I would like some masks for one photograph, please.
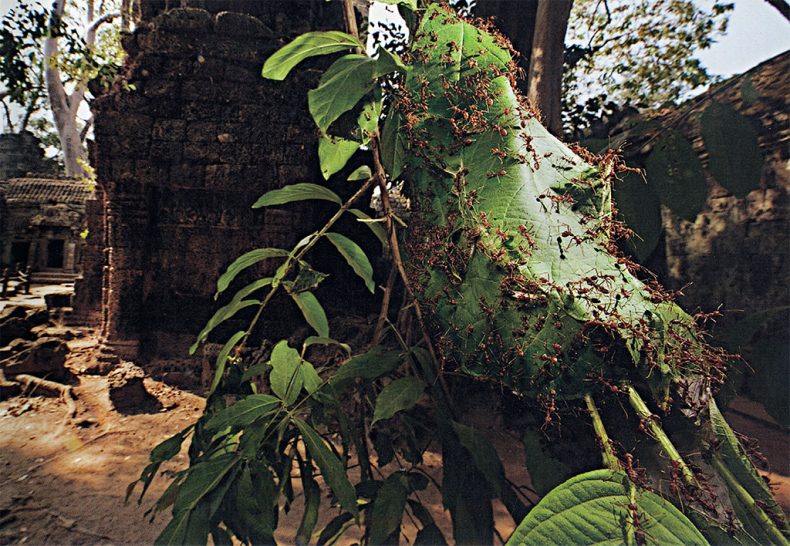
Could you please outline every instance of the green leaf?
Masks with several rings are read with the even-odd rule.
[[[700,131],[708,156],[708,165],[712,176],[721,186],[728,190],[737,198],[743,198],[752,191],[759,188],[762,176],[763,154],[760,148],[757,133],[748,119],[731,106],[712,100],[699,118]]]
[[[597,470],[572,478],[553,490],[535,506],[517,528],[505,546],[533,545],[602,544],[637,544],[635,537],[636,527],[632,522],[633,516],[628,507],[631,503],[630,492],[633,485],[624,474],[607,470]],[[707,540],[679,510],[659,496],[646,490],[638,490],[634,496],[639,524],[644,533],[645,541],[651,544],[687,544],[708,545]]]
[[[398,412],[412,408],[423,394],[426,386],[425,382],[416,377],[408,376],[396,380],[386,386],[379,394],[377,398],[373,417],[372,424],[382,419],[388,419]]]
[[[372,175],[370,167],[366,165],[362,165],[355,170],[346,180],[349,181],[368,180]]]
[[[337,345],[343,349],[346,353],[351,354],[351,348],[349,345],[330,338],[326,338],[314,336],[310,336],[303,342],[303,347],[306,348],[311,345],[317,344],[324,345]]]
[[[215,414],[206,424],[206,429],[211,430],[222,430],[228,427],[237,427],[242,428],[248,426],[258,419],[264,416],[275,413],[279,408],[281,404],[280,400],[271,395],[261,394],[256,394],[247,396],[247,397],[232,404],[225,409]]]
[[[306,361],[302,361],[301,368],[301,375],[302,373],[304,387],[308,394],[311,394],[318,390],[323,385],[323,381],[319,376],[312,363]]]
[[[301,523],[297,531],[295,539],[298,546],[303,546],[309,543],[318,518],[321,500],[321,490],[316,481],[310,475],[309,479],[303,472],[302,478],[305,503],[305,507]]]
[[[232,317],[241,310],[247,307],[260,305],[261,302],[257,300],[238,300],[234,299],[230,303],[216,311],[205,327],[201,330],[195,343],[190,348],[189,353],[194,355],[200,343],[206,340],[213,329],[226,320]]]
[[[349,54],[335,61],[323,75],[317,88],[308,92],[308,104],[310,112],[322,133],[326,133],[329,125],[344,113],[352,109],[375,85],[375,77],[376,61],[365,55]]]
[[[391,371],[399,365],[401,357],[400,351],[388,351],[380,346],[374,346],[364,354],[354,357],[342,365],[330,380],[335,383],[348,379],[356,378],[373,379]]]
[[[378,77],[396,72],[396,71],[405,74],[408,69],[399,56],[393,53],[381,46],[379,46],[377,52],[375,77]]]
[[[452,426],[459,438],[460,443],[467,449],[472,456],[478,469],[490,484],[492,490],[501,500],[505,495],[505,472],[500,459],[493,445],[485,435],[474,429],[456,422],[452,422]]]
[[[263,77],[276,80],[283,80],[294,66],[309,57],[334,53],[358,47],[364,49],[364,45],[354,37],[338,31],[330,31],[326,32],[313,32],[301,35],[289,44],[279,50],[266,60],[262,73]]]
[[[270,369],[271,365],[267,362],[263,363],[258,363],[253,365],[244,372],[241,379],[242,383],[249,380],[254,377],[262,375]]]
[[[737,489],[741,488],[754,500],[762,502],[769,509],[776,513],[782,523],[783,530],[789,530],[787,519],[766,484],[751,462],[745,450],[725,420],[712,397],[709,402],[710,423],[714,434],[719,441],[719,445],[714,457],[719,460],[736,483],[727,483],[730,493],[730,497],[742,497]],[[737,517],[741,520],[745,527],[759,542],[766,543],[775,541],[771,533],[753,514],[755,506],[739,506],[733,501]]]
[[[320,337],[329,338],[329,330],[327,318],[322,306],[311,292],[302,292],[300,293],[291,293],[292,297],[302,312],[309,325],[314,328]]]
[[[193,510],[202,499],[218,486],[223,479],[239,462],[236,453],[224,453],[212,459],[191,466],[186,477],[179,490],[178,495],[173,507],[174,514]]]
[[[296,400],[303,386],[303,379],[300,368],[301,360],[298,352],[294,349],[288,346],[287,340],[281,340],[273,349],[270,360],[272,366],[272,370],[269,376],[270,385],[273,393],[278,397],[283,400],[286,406],[292,405]]]
[[[272,284],[273,277],[268,277],[259,279],[249,284],[235,293],[233,297],[233,301],[241,300],[258,290]],[[218,292],[215,296],[215,300],[219,297]]]
[[[163,462],[171,459],[179,453],[186,434],[192,427],[192,425],[168,439],[157,445],[151,452],[149,456],[149,461],[153,463]]]
[[[219,278],[217,286],[217,293],[223,292],[240,272],[249,267],[259,262],[272,257],[287,257],[289,252],[283,249],[271,248],[255,249],[247,253],[238,258],[230,265],[225,273]]]
[[[339,204],[343,204],[341,198],[331,190],[321,185],[309,183],[296,183],[298,184],[289,185],[279,189],[269,191],[262,196],[253,204],[252,208],[258,208],[267,206],[278,205],[296,201],[309,200],[314,199],[331,201]]]
[[[389,249],[388,235],[380,220],[371,218],[370,216],[361,210],[352,208],[347,211],[358,217],[359,221],[368,226],[381,243],[384,249]]]
[[[370,524],[370,535],[369,544],[373,546],[385,543],[386,539],[400,528],[409,492],[407,476],[402,472],[396,472],[388,477],[379,490],[373,505]]]
[[[375,87],[369,98],[364,105],[360,114],[357,120],[358,130],[358,138],[364,144],[368,144],[372,135],[377,134],[383,105],[382,92],[380,87]]]
[[[674,131],[667,131],[659,139],[646,161],[646,176],[651,188],[664,204],[682,218],[693,222],[696,217],[704,208],[708,193],[708,188],[701,162],[698,155],[682,135]]]
[[[326,445],[323,440],[314,429],[294,416],[293,421],[299,429],[308,452],[321,471],[324,481],[329,485],[341,507],[358,518],[359,515],[355,490],[349,481],[342,464]]]
[[[211,396],[219,384],[223,376],[227,360],[231,351],[246,334],[246,331],[240,331],[235,334],[225,343],[216,360],[215,367],[216,369],[214,378],[208,395]]]
[[[207,502],[199,503],[196,510],[186,510],[174,513],[173,518],[158,537],[154,543],[157,546],[176,546],[196,544],[206,544],[210,530],[209,517],[208,519],[209,505]]]
[[[363,250],[355,243],[346,237],[337,233],[329,232],[325,235],[335,246],[355,272],[359,276],[363,279],[368,289],[372,294],[375,290],[375,286],[372,278],[373,270],[369,261]]]
[[[403,121],[402,114],[394,108],[390,108],[385,120],[382,130],[381,139],[381,150],[380,152],[382,164],[391,181],[395,181],[399,177],[402,172],[405,161],[407,144],[405,132],[401,128]]]
[[[338,137],[330,137],[324,136],[319,141],[319,148],[318,152],[321,171],[324,179],[328,180],[330,176],[341,170],[346,164],[360,146],[360,142],[348,140]]]
[[[259,544],[275,544],[273,534],[277,522],[279,509],[278,504],[278,491],[272,475],[268,468],[258,462],[251,462],[244,468],[235,484],[235,490],[231,492],[235,501],[232,509],[227,510],[223,517],[223,521],[238,538],[246,543]]]

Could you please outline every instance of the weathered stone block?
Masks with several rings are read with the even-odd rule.
[[[274,32],[258,19],[250,15],[233,12],[222,12],[216,15],[215,26],[215,32],[234,36],[274,39]]]
[[[159,29],[175,32],[194,33],[208,33],[213,31],[214,19],[210,13],[202,9],[190,8],[176,8],[161,14],[154,21],[154,26]]]
[[[194,161],[203,164],[220,163],[221,146],[217,143],[210,143],[204,142],[202,143],[188,143],[184,145],[184,150],[183,154],[185,159],[189,161]]]
[[[217,124],[213,122],[190,122],[186,128],[186,138],[188,142],[217,142]]]
[[[186,133],[186,121],[182,119],[160,119],[155,122],[153,126],[152,137],[155,140],[172,140],[181,141],[185,139]]]
[[[206,173],[205,184],[208,189],[230,189],[242,186],[243,180],[244,166],[240,165],[233,165],[221,164],[219,165],[210,165],[206,166]]]

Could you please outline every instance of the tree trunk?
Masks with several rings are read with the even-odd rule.
[[[44,45],[45,67],[45,80],[54,122],[61,142],[61,148],[64,158],[64,163],[67,176],[82,177],[89,175],[82,165],[86,159],[76,121],[77,117],[77,112],[84,97],[85,89],[84,84],[79,84],[71,94],[67,93],[59,70],[51,60],[55,59],[59,50],[57,33],[53,32],[53,36],[46,38]],[[52,26],[53,31],[58,25],[54,24],[62,17],[65,5],[65,0],[57,0],[54,6]]]
[[[543,114],[543,123],[554,136],[562,136],[562,126],[561,109],[564,41],[572,0],[539,0],[535,29],[530,60],[527,96],[532,103]]]
[[[483,17],[494,17],[499,30],[511,40],[514,48],[520,55],[517,61],[519,67],[523,69],[523,80],[519,82],[519,90],[529,98],[542,114],[544,123],[551,133],[557,136],[562,134],[561,107],[561,90],[563,66],[564,41],[572,0],[479,0],[474,14]]]

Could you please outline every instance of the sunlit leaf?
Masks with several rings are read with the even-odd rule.
[[[321,172],[324,178],[328,180],[330,176],[341,170],[346,164],[360,146],[359,142],[348,140],[338,137],[328,137],[324,136],[319,141],[319,150],[318,150]]]
[[[366,165],[362,165],[355,170],[347,179],[349,181],[368,180],[372,175],[370,167]]]
[[[351,54],[340,58],[332,64],[322,77],[318,87],[308,92],[308,104],[310,112],[322,133],[326,133],[329,125],[344,113],[350,110],[373,88],[376,65],[376,61],[365,55]]]
[[[229,304],[217,310],[207,324],[199,334],[197,340],[190,348],[190,354],[194,354],[200,343],[206,340],[213,329],[226,320],[232,317],[241,310],[247,307],[260,305],[260,301],[256,300],[232,300]]]
[[[332,201],[338,204],[342,204],[342,200],[332,191],[324,186],[310,183],[296,183],[298,184],[289,185],[279,189],[269,191],[262,196],[253,204],[252,208],[283,204],[296,201],[316,199]]]
[[[263,248],[254,250],[247,253],[236,259],[228,268],[218,281],[217,286],[217,293],[223,292],[240,272],[249,267],[263,260],[274,257],[287,257],[289,252],[283,249],[273,248]]]
[[[633,485],[624,474],[610,470],[597,470],[573,478],[554,489],[535,506],[517,528],[506,544],[512,546],[539,544],[544,545],[589,544],[637,544],[635,537],[637,526],[632,523],[630,490]],[[689,544],[708,545],[707,541],[682,512],[659,496],[646,490],[638,490],[635,500],[639,528],[644,531],[645,541],[651,544]]]
[[[334,53],[358,47],[364,50],[364,46],[359,40],[352,36],[338,31],[329,31],[327,32],[313,32],[301,35],[293,41],[279,50],[266,60],[262,73],[263,77],[276,80],[283,80],[294,66],[309,57]]]
[[[282,340],[274,347],[270,359],[272,370],[269,376],[270,385],[273,393],[285,402],[287,406],[292,405],[296,400],[303,386],[303,379],[300,368],[301,359],[298,352],[294,349],[288,346],[287,340]]]
[[[346,237],[337,233],[331,232],[325,234],[326,236],[344,257],[355,273],[363,279],[368,290],[373,294],[375,287],[372,277],[373,273],[372,266],[363,250],[355,243]]]
[[[323,308],[312,292],[302,292],[298,293],[292,293],[291,296],[298,306],[309,325],[313,327],[320,337],[329,338],[329,328],[327,319]]]

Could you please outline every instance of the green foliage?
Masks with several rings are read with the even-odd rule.
[[[541,500],[521,523],[507,542],[507,546],[516,546],[536,544],[550,545],[577,544],[624,544],[628,545],[657,544],[691,544],[708,545],[707,541],[683,513],[659,496],[649,491],[637,489],[625,474],[608,470],[598,470],[572,478],[559,486]]]
[[[739,527],[723,528],[723,515],[733,510],[753,537],[785,544],[786,523],[708,394],[720,381],[722,356],[701,343],[692,321],[660,291],[645,287],[611,245],[619,226],[612,218],[610,178],[622,167],[611,154],[591,166],[548,134],[512,93],[510,55],[491,36],[438,5],[429,6],[417,31],[408,69],[394,56],[380,52],[376,60],[354,54],[337,59],[314,95],[314,120],[326,136],[339,116],[362,105],[355,133],[372,152],[373,163],[347,177],[362,184],[348,202],[319,185],[303,183],[268,192],[254,204],[260,208],[316,198],[337,211],[321,229],[306,236],[291,249],[267,248],[251,251],[232,263],[218,281],[218,295],[228,290],[238,275],[264,260],[277,260],[275,275],[250,282],[210,319],[191,351],[207,340],[217,325],[247,306],[259,309],[247,328],[233,335],[222,348],[203,417],[155,449],[139,480],[145,493],[162,462],[175,456],[190,433],[190,468],[178,474],[152,511],[172,510],[172,518],[157,542],[167,544],[219,542],[272,543],[280,506],[292,510],[297,479],[304,493],[302,518],[293,543],[333,543],[351,526],[363,526],[363,544],[400,542],[403,522],[418,522],[416,544],[491,543],[494,535],[492,500],[498,497],[521,526],[509,543],[705,543],[707,537],[731,536],[744,543],[747,536]],[[496,450],[481,431],[457,422],[445,383],[446,371],[485,378],[521,396],[525,410],[538,414],[545,435],[564,407],[574,419],[589,414],[600,437],[604,437],[604,419],[594,410],[593,396],[605,399],[627,393],[641,433],[636,442],[655,443],[678,471],[672,502],[649,492],[630,452],[618,459],[611,444],[602,447],[612,469],[576,476],[547,495],[528,515],[523,494],[507,480]],[[386,310],[393,286],[388,282],[380,324],[390,324],[385,336],[377,329],[372,347],[360,351],[329,337],[329,321],[316,295],[325,276],[309,264],[311,248],[327,238],[372,293],[376,287],[371,260],[361,246],[332,229],[347,212],[370,227],[388,247],[408,286],[401,318],[412,310],[418,330],[402,332],[390,322]],[[262,314],[281,288],[298,304],[306,321],[318,334],[303,341],[301,352],[280,339],[267,357],[246,347]],[[375,184],[385,190],[388,176],[409,181],[413,207],[405,265],[398,261],[398,237],[391,217],[385,218],[388,231],[351,205]],[[670,412],[673,399],[690,420],[682,431],[697,453],[715,437],[722,449],[705,469],[727,485],[731,500],[706,494],[707,481],[694,475],[636,389],[650,393],[649,405]],[[284,47],[268,61],[263,73],[280,80],[305,57],[357,48],[356,39],[340,33],[311,33]],[[453,520],[452,541],[442,534],[417,492],[436,486]],[[561,473],[580,474],[573,462],[550,465],[530,448],[530,470],[558,475],[533,477],[545,487]],[[382,96],[376,90],[386,70],[406,75],[394,88],[382,134],[378,127]],[[441,447],[443,463],[441,486],[422,467],[423,453],[433,441]],[[323,153],[320,164],[325,173],[340,172],[352,154]],[[317,529],[325,491],[340,513],[321,529]],[[317,346],[336,346],[342,362],[318,358]],[[694,525],[669,502],[683,503],[687,493]],[[540,448],[534,434],[524,444]]]
[[[635,2],[626,0],[610,0],[604,3],[593,0],[576,0],[573,5],[566,37],[566,43],[576,46],[575,52],[581,52],[581,58],[566,72],[565,81],[566,93],[573,97],[583,94],[590,88],[603,86],[611,99],[618,103],[639,103],[652,108],[677,100],[689,91],[710,82],[711,78],[695,56],[697,50],[709,48],[718,36],[726,31],[729,13],[734,5],[717,2],[703,4],[686,0],[643,0]]]

